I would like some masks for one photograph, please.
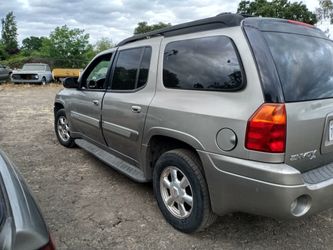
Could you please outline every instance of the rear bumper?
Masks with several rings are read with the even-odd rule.
[[[311,214],[333,207],[333,177],[317,183],[307,183],[305,176],[295,169],[285,164],[273,164],[257,162],[203,152],[198,151],[203,163],[206,177],[210,194],[212,208],[215,213],[221,215],[231,212],[238,211],[278,218],[293,218]]]

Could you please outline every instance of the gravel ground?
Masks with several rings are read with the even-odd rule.
[[[0,85],[0,143],[2,148],[17,165],[37,198],[49,226],[58,249],[245,249],[333,249],[333,209],[321,213],[311,217],[290,221],[279,221],[268,218],[238,213],[232,214],[219,218],[217,222],[204,232],[188,235],[180,233],[167,224],[160,213],[153,195],[151,184],[138,184],[116,172],[80,148],[72,149],[63,148],[57,141],[53,129],[53,102],[55,94],[62,88],[58,85],[52,84],[47,86],[13,85]]]

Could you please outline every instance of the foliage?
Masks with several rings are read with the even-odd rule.
[[[134,30],[134,34],[138,34],[145,33],[152,31],[171,26],[171,23],[167,23],[159,22],[158,24],[148,25],[148,23],[146,22],[139,22]]]
[[[54,31],[50,33],[49,39],[45,39],[42,43],[41,54],[52,58],[56,60],[62,61],[63,67],[71,67],[75,68],[80,67],[84,67],[88,63],[91,58],[88,56],[92,54],[93,47],[89,43],[89,34],[84,33],[84,30],[78,29],[70,29],[65,25],[61,27],[56,27]]]
[[[8,54],[5,49],[4,45],[0,42],[0,60],[5,60],[8,56]]]
[[[294,2],[292,3],[287,0],[274,0],[270,1],[266,0],[256,0],[252,1],[246,0],[242,0],[239,4],[237,12],[241,14],[253,15],[254,16],[272,17],[288,19],[295,20],[311,24],[315,24],[317,21],[316,15],[307,9],[306,5],[301,2]]]
[[[17,69],[21,68],[23,64],[28,63],[46,63],[50,65],[51,67],[53,64],[53,59],[49,58],[41,57],[37,55],[27,56],[22,55],[24,54],[18,53],[20,54],[13,55],[9,57],[5,60],[0,61],[0,64],[6,65],[13,69]]]
[[[43,41],[47,40],[49,38],[43,37],[39,37],[31,36],[22,40],[22,44],[21,51],[22,49],[25,53],[26,54],[30,55],[31,54],[35,51],[40,51],[43,45]]]
[[[94,47],[94,51],[96,54],[105,50],[115,47],[115,46],[111,39],[104,37],[102,38],[95,43]]]
[[[333,5],[332,0],[320,0],[319,2],[320,8],[317,8],[316,11],[317,18],[320,20],[329,18],[332,25],[333,21]]]
[[[10,54],[14,54],[18,52],[17,32],[17,27],[15,17],[13,13],[14,12],[9,12],[6,16],[6,17],[1,19],[2,27],[1,38],[1,42],[6,53]]]
[[[320,0],[319,3],[321,8],[331,10],[333,9],[333,4],[331,0]]]

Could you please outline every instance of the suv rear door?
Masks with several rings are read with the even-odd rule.
[[[161,38],[149,39],[149,44],[136,45],[136,48],[132,45],[118,49],[111,75],[111,83],[107,90],[103,101],[102,120],[102,127],[104,136],[108,146],[113,153],[122,158],[135,165],[139,162],[142,137],[148,107],[155,93],[156,75],[158,52]]]
[[[285,159],[287,163],[303,171],[321,166],[333,161],[333,68],[333,41],[327,40],[321,38],[296,34],[284,33],[266,33],[266,37],[279,75],[286,104],[287,116],[287,135],[286,154]]]
[[[303,172],[325,165],[333,161],[333,45],[333,41],[324,36],[322,32],[314,27],[292,21],[280,20],[264,20],[259,27],[272,57],[281,86],[282,91],[287,113],[287,129],[285,158],[285,162]]]

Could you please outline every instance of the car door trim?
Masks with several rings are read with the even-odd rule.
[[[106,130],[115,134],[123,136],[132,140],[135,141],[138,139],[139,133],[139,132],[122,126],[112,123],[104,121],[102,121],[102,128]]]
[[[77,112],[73,111],[71,111],[70,114],[72,118],[85,123],[93,126],[99,128],[100,126],[100,120]]]

